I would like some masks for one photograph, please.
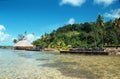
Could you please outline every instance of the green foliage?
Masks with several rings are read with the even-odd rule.
[[[67,47],[64,42],[64,41],[58,39],[50,43],[48,47],[51,48],[55,48],[59,50],[63,49],[67,49]]]
[[[0,46],[0,48],[5,49],[13,49],[13,46]]]
[[[35,46],[47,47],[47,43],[39,39],[36,40],[31,43]]]
[[[13,41],[14,44],[18,42],[17,38],[16,40],[15,38]]]
[[[17,38],[13,40],[13,42],[14,44],[22,40],[25,40],[26,38],[27,32],[23,33],[25,34],[19,34]]]
[[[113,44],[115,45],[119,45],[120,43],[120,18],[116,19],[113,21],[111,20],[107,22],[104,22],[104,18],[100,15],[99,14],[96,22],[87,22],[79,24],[67,25],[64,26],[59,28],[58,29],[53,31],[53,32],[49,34],[45,33],[40,39],[34,41],[33,44],[34,45],[39,45],[43,47],[55,48],[60,50],[63,49],[68,49],[68,47],[69,45],[73,47],[73,48],[80,47],[92,47],[97,46],[102,47],[106,44],[109,45]]]
[[[24,40],[25,38],[26,37],[22,34],[19,34],[18,37],[18,41]]]
[[[22,34],[18,34],[17,38],[13,39],[13,42],[14,44],[20,41],[24,40],[28,40],[27,37],[27,31],[26,31]],[[38,44],[42,42],[38,42],[38,41],[39,40],[34,41],[36,46]],[[34,35],[34,32],[31,34]],[[43,45],[44,45],[44,44],[43,43]]]
[[[100,15],[98,15],[97,21],[97,25],[100,26],[104,26],[104,18]]]

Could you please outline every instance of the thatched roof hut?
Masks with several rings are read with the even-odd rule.
[[[27,40],[23,40],[18,42],[14,45],[14,49],[21,50],[26,50],[33,49],[33,45],[28,41]]]

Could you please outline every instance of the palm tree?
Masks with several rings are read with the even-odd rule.
[[[18,37],[18,41],[24,40],[25,38],[25,36],[21,34],[19,34]]]
[[[113,26],[114,24],[114,31],[116,32],[117,36],[118,36],[116,40],[116,44],[119,44],[120,36],[119,38],[120,34],[120,18],[116,18],[114,21]]]
[[[104,24],[104,18],[100,15],[98,15],[97,22],[97,26],[103,27],[99,29],[100,34],[101,32],[102,42],[102,48],[104,44],[104,26],[103,28]]]
[[[117,27],[119,27],[120,29],[120,18],[117,19],[117,17],[114,22],[115,29]]]
[[[104,26],[104,18],[100,15],[98,15],[97,22],[97,26]]]
[[[13,41],[14,44],[18,42],[17,38],[16,40],[15,38]]]

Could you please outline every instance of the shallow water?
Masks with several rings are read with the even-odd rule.
[[[120,76],[120,57],[118,56],[113,57],[105,56],[87,56],[77,55],[63,54],[48,52],[40,52],[30,51],[26,51],[10,50],[0,49],[0,79],[97,79],[118,79],[120,78],[119,74]]]

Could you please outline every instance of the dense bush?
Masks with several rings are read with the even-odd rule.
[[[100,15],[98,15],[98,17],[96,21],[97,22],[87,22],[79,24],[67,25],[64,26],[59,28],[58,29],[53,31],[53,32],[49,34],[45,33],[46,34],[41,37],[41,38],[34,41],[33,40],[33,45],[39,45],[45,47],[56,48],[61,49],[66,48],[66,50],[68,46],[71,46],[75,48],[76,47],[95,47],[93,46],[103,47],[105,45],[119,45],[120,43],[120,18],[113,20],[113,21],[111,20],[107,22],[104,22],[104,18]]]

